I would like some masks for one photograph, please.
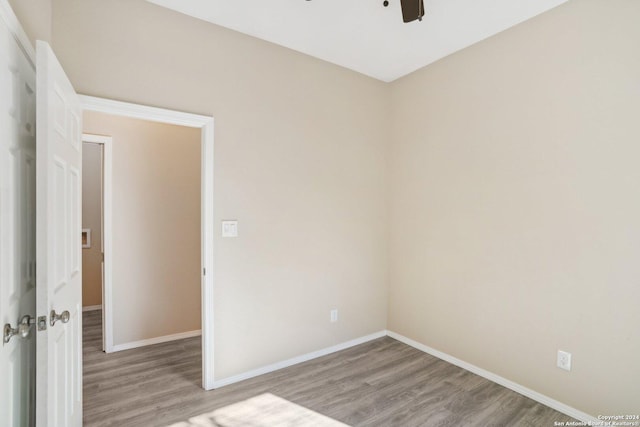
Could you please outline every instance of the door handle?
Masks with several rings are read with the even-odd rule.
[[[35,323],[35,319],[28,315],[24,315],[20,320],[17,328],[13,328],[10,324],[5,324],[3,331],[3,343],[5,344],[9,342],[13,336],[19,336],[22,338],[26,338],[30,335],[31,326]]]
[[[5,344],[9,343],[12,337],[18,334],[18,329],[16,328],[12,328],[11,324],[8,323],[4,325],[3,332],[3,344]]]
[[[68,323],[70,319],[70,315],[69,311],[66,310],[59,314],[56,314],[55,310],[50,311],[50,326],[52,326],[53,327],[58,320],[62,321],[62,323]]]

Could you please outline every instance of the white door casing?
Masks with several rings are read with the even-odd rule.
[[[202,309],[202,387],[207,390],[213,389],[215,383],[214,368],[215,364],[214,357],[214,249],[213,244],[215,236],[214,228],[214,121],[213,117],[194,114],[88,96],[80,95],[83,110],[158,122],[201,129],[201,263],[202,268],[201,287]],[[103,301],[103,327],[106,353],[113,351],[113,328],[111,286],[111,273],[110,269],[112,232],[111,209],[111,171],[109,145],[105,145],[104,193],[104,228],[103,239],[105,246],[105,269]]]
[[[39,40],[36,45],[37,91],[36,230],[36,252],[37,260],[36,303],[39,316],[47,315],[47,329],[37,332],[36,398],[37,402],[36,425],[46,427],[73,427],[82,425],[81,280],[81,179],[82,175],[81,108],[76,93],[48,44]],[[61,315],[65,310],[70,313],[68,322],[58,321],[51,325],[53,311]]]
[[[3,1],[0,8],[0,326],[7,324],[16,329],[19,319],[25,315],[35,316],[35,181],[36,177],[35,112],[35,68],[30,57],[30,46],[10,9]],[[6,343],[0,340],[0,426],[14,427],[34,425],[35,398],[34,393],[35,371],[35,346],[34,327],[26,339],[15,335]]]

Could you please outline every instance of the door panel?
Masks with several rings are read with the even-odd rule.
[[[9,27],[6,12],[0,9],[0,326],[8,324],[15,329],[22,315],[35,316],[35,154],[35,68],[21,49]],[[14,336],[6,344],[0,341],[0,426],[30,426],[35,424],[34,374],[35,368],[35,338],[33,327],[30,336],[25,339]]]
[[[38,206],[36,219],[37,289],[37,308],[40,315],[49,314],[48,330],[37,332],[37,350],[38,368],[36,377],[37,409],[37,425],[49,427],[57,426],[72,427],[82,425],[81,364],[81,220],[81,140],[80,105],[74,90],[48,44],[38,41],[36,49],[38,75],[37,100],[37,155],[36,194]],[[69,317],[57,320],[52,317],[54,311],[57,316],[69,311]]]

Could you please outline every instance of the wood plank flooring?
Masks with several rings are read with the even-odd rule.
[[[387,337],[278,371],[208,392],[200,388],[201,370],[200,338],[191,338],[107,355],[101,351],[101,311],[84,313],[83,349],[84,361],[84,426],[163,426],[268,392],[353,426],[381,427],[456,426],[519,426],[536,427],[553,426],[555,421],[571,421],[570,417],[469,372]]]

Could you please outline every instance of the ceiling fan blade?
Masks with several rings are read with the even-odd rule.
[[[424,15],[424,5],[423,0],[401,0],[401,5],[403,17],[403,21],[406,23],[413,21],[417,19],[421,19]]]

